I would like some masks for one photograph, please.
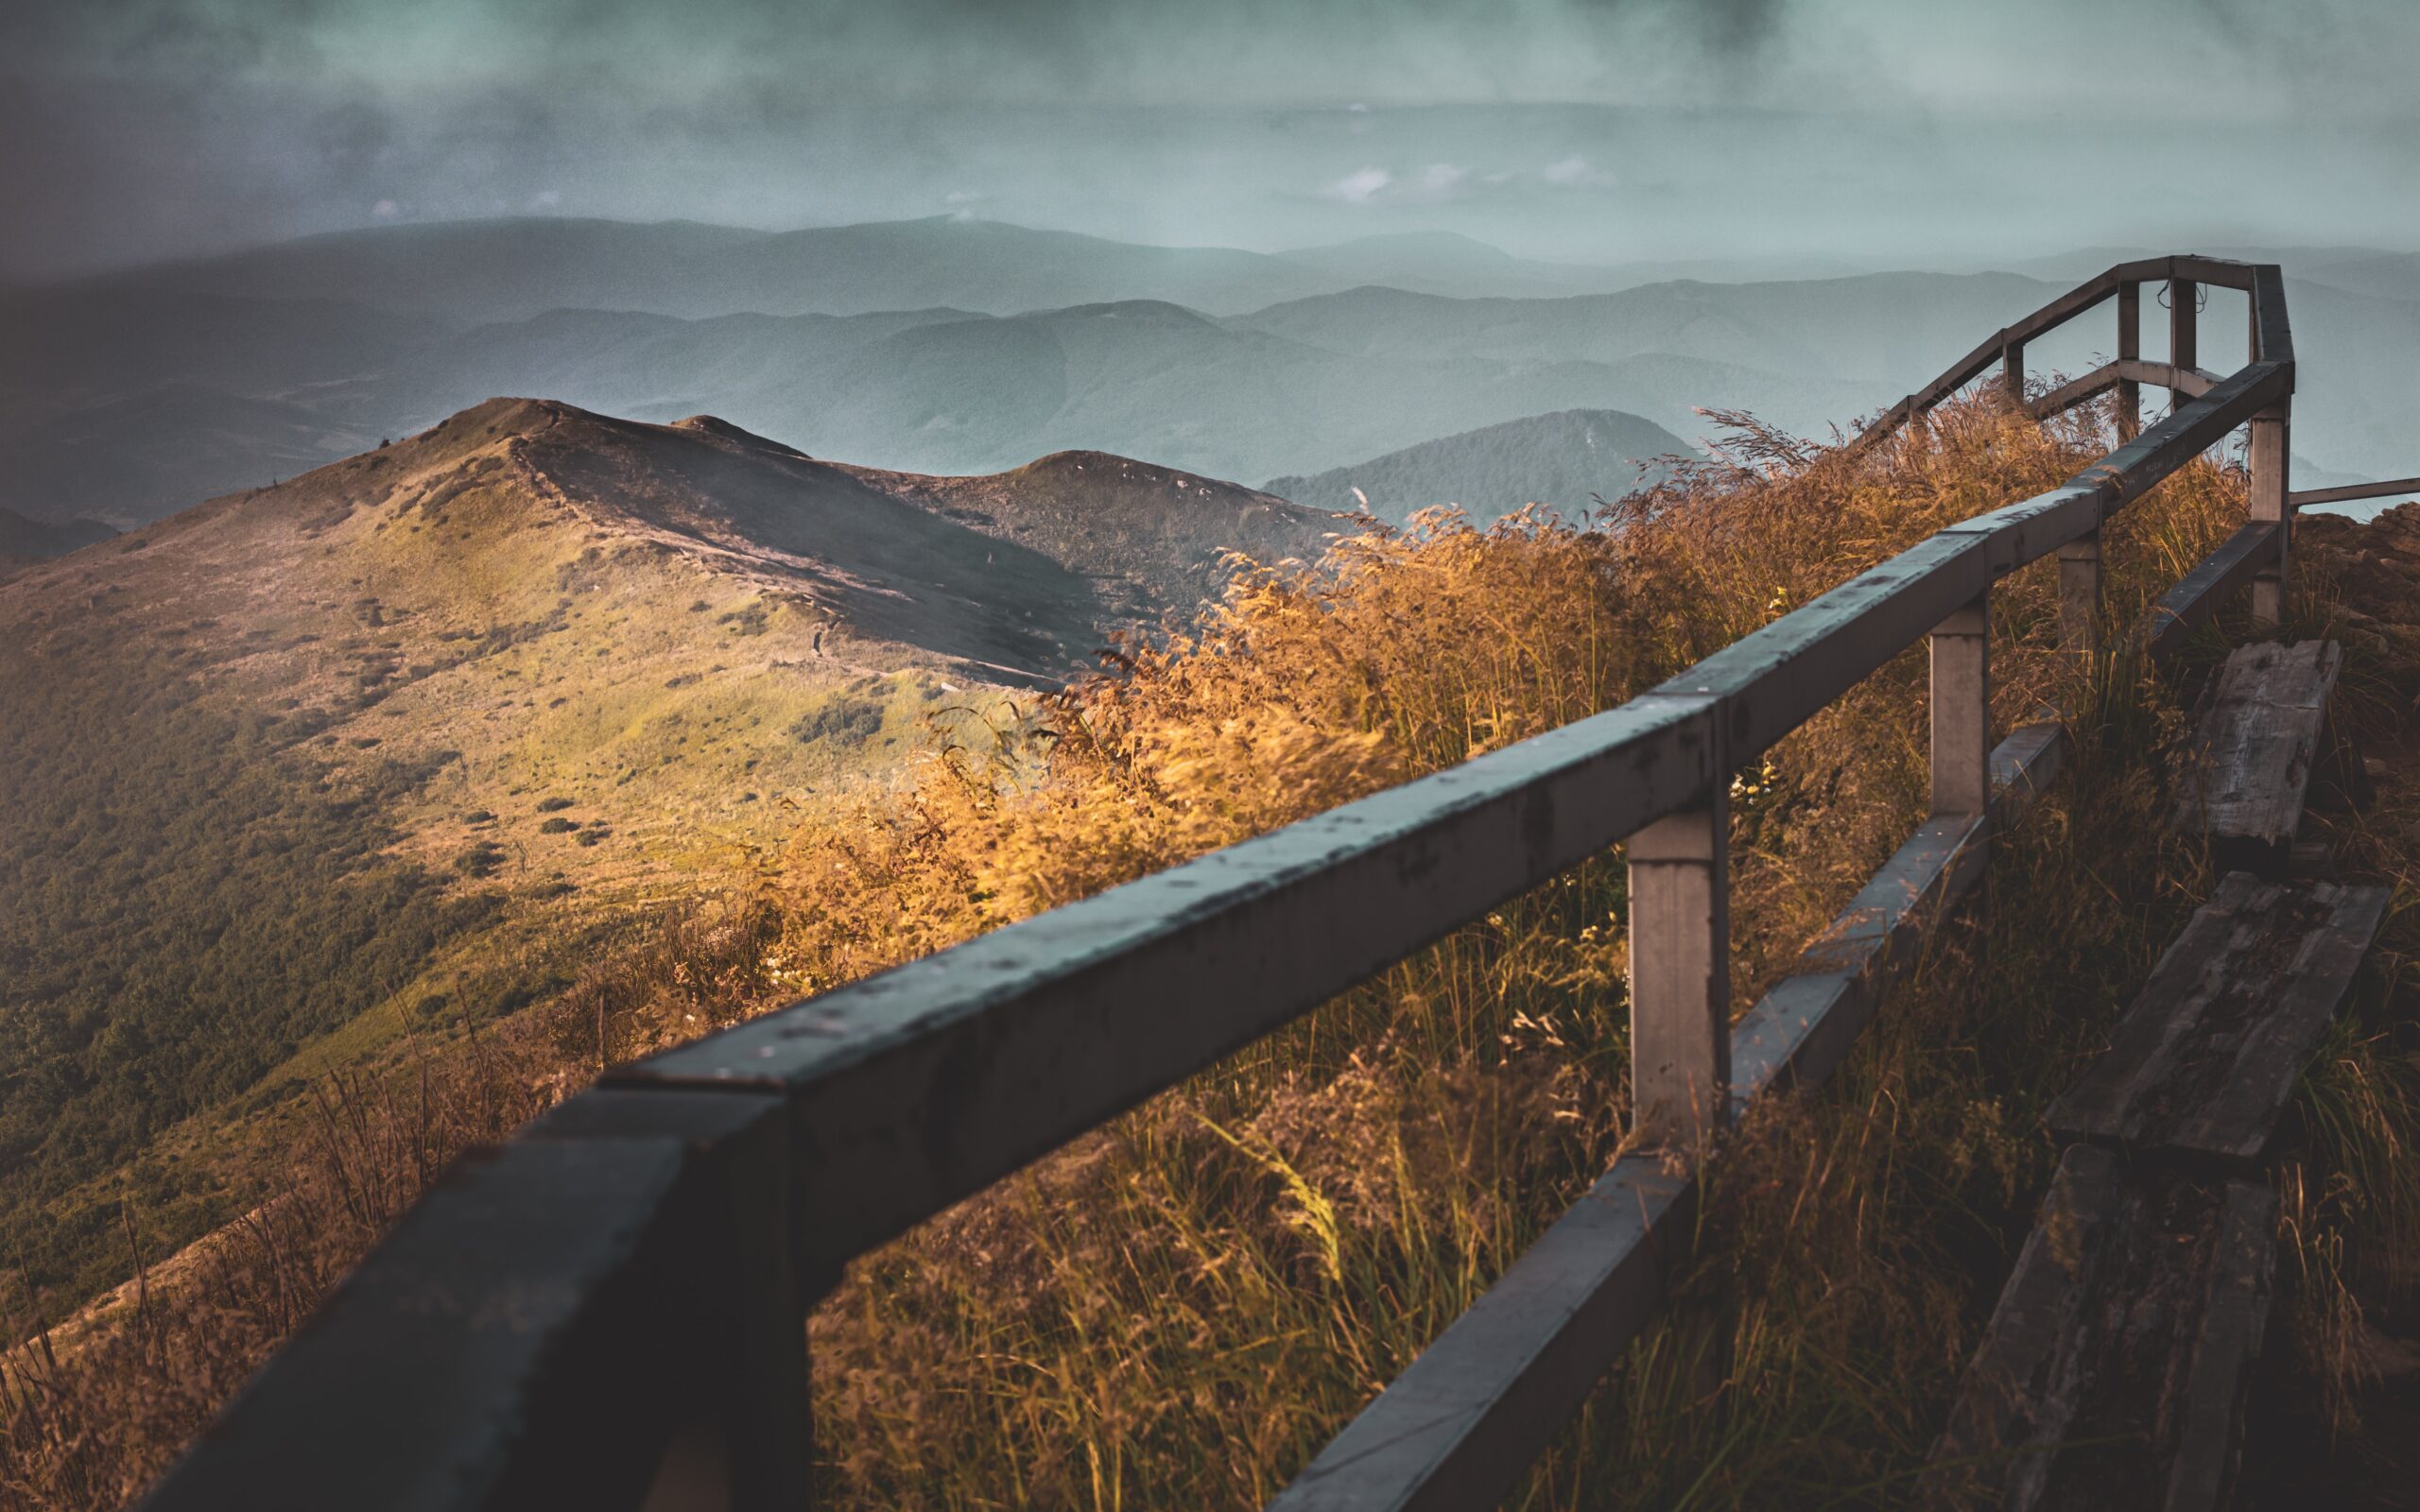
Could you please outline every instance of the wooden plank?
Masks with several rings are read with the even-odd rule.
[[[2070,1364],[2085,1302],[2100,1280],[2126,1195],[2115,1156],[2082,1145],[2066,1153],[2044,1199],[2040,1218],[2023,1246],[1917,1486],[1916,1504],[1927,1506],[1997,1505],[2014,1512],[2038,1506],[2051,1466],[2053,1448],[2072,1436],[2078,1404]]]
[[[2342,648],[2333,642],[2311,641],[2293,644],[2263,643],[2238,648],[2225,662],[2199,725],[2195,746],[2199,768],[2189,775],[2173,821],[2181,830],[2207,833],[2215,863],[2222,869],[2243,869],[2273,878],[2283,874],[2300,823],[2312,773],[2321,756],[2327,707],[2342,663]]]
[[[751,1421],[745,1395],[774,1383],[730,1369],[780,1339],[751,1340],[768,1314],[735,1315],[735,1296],[766,1300],[804,1330],[797,1296],[768,1299],[749,1273],[779,1264],[775,1232],[786,1211],[782,1107],[771,1096],[694,1096],[626,1127],[596,1107],[574,1116],[587,1126],[468,1155],[424,1196],[192,1446],[142,1503],[147,1512],[218,1512],[227,1508],[344,1508],[378,1512],[635,1505],[676,1433],[703,1414],[759,1447],[735,1464],[735,1487],[769,1506],[804,1494],[808,1457],[798,1425]],[[791,1333],[791,1375],[803,1389],[803,1332]]]
[[[1716,783],[1703,802],[1657,821],[1631,837],[1626,847],[1631,1010],[1632,1131],[1645,1147],[1693,1158],[1706,1149],[1728,1110],[1730,1074],[1729,807],[1724,790]]]
[[[2296,359],[2280,265],[2274,264],[2254,265],[2251,293],[2253,317],[2258,335],[2256,354],[2259,361],[2283,364],[2290,368]]]
[[[2230,872],[2166,953],[2115,1031],[2110,1047],[2047,1115],[2050,1127],[2064,1139],[2090,1141],[2145,1155],[2247,1166],[2265,1151],[2294,1083],[2342,1001],[2379,926],[2389,896],[2385,888],[2315,884],[2274,884]]]
[[[1735,764],[1753,759],[1986,590],[1993,576],[1986,541],[1972,534],[1942,533],[1838,586],[1793,612],[1731,644],[1654,690],[1659,695],[1717,696],[1726,758]]]
[[[2298,509],[2307,506],[2360,500],[2404,493],[2420,494],[2420,477],[2408,477],[2394,480],[2290,492],[2289,496],[2291,505]]]
[[[2122,445],[2071,481],[2076,486],[2111,485],[2113,508],[2133,501],[2259,412],[2291,394],[2292,375],[2290,366],[2264,363],[2246,367]]]
[[[2113,362],[2092,370],[2044,395],[2027,406],[2035,419],[2046,420],[2066,412],[2115,387],[2127,378],[2118,363]]]
[[[2146,624],[2145,652],[2154,662],[2163,662],[2179,652],[2230,593],[2249,585],[2256,574],[2275,554],[2276,527],[2273,524],[2256,523],[2241,526],[2227,541],[2198,564],[2159,600]]]
[[[1695,1178],[1675,1174],[1655,1158],[1624,1157],[1270,1503],[1270,1512],[1401,1512],[1495,1506],[1593,1389],[1614,1357],[1650,1318],[1690,1230],[1697,1198]]]
[[[2227,1504],[2239,1464],[2241,1430],[2254,1366],[2260,1355],[2273,1293],[2277,1199],[2271,1186],[2229,1180],[2208,1268],[2197,1339],[2185,1393],[2178,1444],[2169,1475],[2165,1512],[2217,1512]]]
[[[2275,1197],[2263,1183],[2129,1174],[2110,1153],[2081,1145],[2067,1152],[1962,1383],[1916,1497],[1921,1505],[1988,1505],[2017,1512],[2118,1507],[2218,1512],[2232,1481],[2247,1384],[2266,1324],[2272,1293]]]

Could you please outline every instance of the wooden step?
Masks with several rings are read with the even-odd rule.
[[[2326,712],[2342,662],[2337,643],[2312,641],[2292,644],[2266,643],[2245,646],[2232,653],[2221,673],[2196,732],[2199,766],[2180,801],[2175,821],[2180,830],[2206,830],[2218,867],[2275,878],[2287,870],[2314,770],[2325,748]]]
[[[2265,1183],[2126,1170],[2118,1155],[2078,1145],[2066,1153],[1917,1487],[1920,1507],[1998,1507],[2010,1512],[2071,1512],[2105,1508],[2201,1512],[2224,1506],[2236,1470],[2244,1400],[2268,1322],[2273,1271],[2276,1198]]]
[[[2050,1126],[2063,1140],[2094,1142],[2135,1152],[2247,1166],[2266,1149],[2293,1084],[2339,1008],[2379,926],[2389,889],[2319,883],[2268,883],[2238,871],[2228,874],[2170,947],[2118,1025],[2110,1047],[2048,1115]]]

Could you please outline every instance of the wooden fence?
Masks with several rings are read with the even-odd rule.
[[[2163,598],[2147,634],[2155,657],[2174,650],[2231,591],[2249,586],[2256,617],[2280,613],[2293,504],[2286,472],[2294,358],[2279,269],[2181,255],[2118,266],[1989,339],[1854,444],[1910,420],[1996,366],[2021,402],[2026,344],[2114,298],[2118,358],[2033,403],[2044,416],[2115,387],[2122,444],[2063,486],[1947,528],[1619,707],[618,1070],[500,1148],[475,1154],[434,1188],[151,1494],[156,1512],[224,1507],[804,1506],[811,1494],[805,1314],[847,1263],[1586,858],[1628,846],[1634,1107],[1642,1140],[1302,1471],[1273,1504],[1286,1510],[1487,1507],[1512,1486],[1651,1316],[1689,1228],[1700,1152],[1752,1100],[1821,1082],[1841,1061],[1922,934],[1979,874],[1990,840],[2057,772],[2066,746],[2056,724],[1991,739],[1987,607],[1996,578],[2056,556],[2064,637],[2084,648],[2100,625],[2100,530],[2107,518],[2240,426],[2250,427],[2250,520]],[[1791,975],[1734,1022],[1728,995],[1727,798],[1730,775],[1920,639],[1931,647],[1931,814]],[[2195,365],[2197,284],[2249,295],[2250,361],[2223,378]],[[2170,362],[2139,358],[2140,289],[2169,287]],[[2169,387],[2172,412],[2141,429],[2141,385]]]

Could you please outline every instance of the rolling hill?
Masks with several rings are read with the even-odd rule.
[[[1423,507],[1453,504],[1482,524],[1534,502],[1551,507],[1567,519],[1581,519],[1594,507],[1593,497],[1612,500],[1669,473],[1655,458],[1694,455],[1694,449],[1663,428],[1631,414],[1605,410],[1572,410],[1536,416],[1442,438],[1315,475],[1273,478],[1267,490],[1299,503],[1335,510],[1362,510],[1399,525]]]
[[[709,891],[806,805],[893,768],[929,721],[953,722],[1078,669],[1114,626],[1197,606],[1230,546],[1274,558],[1317,553],[1340,521],[1253,490],[1097,454],[1048,457],[1003,476],[937,479],[825,462],[705,416],[660,426],[608,419],[554,401],[499,400],[277,487],[222,496],[126,537],[0,580],[0,705],[11,712],[0,773],[11,817],[0,836],[0,1218],[43,1280],[65,1282],[110,1259],[115,1199],[128,1190],[178,1238],[215,1218],[218,1131],[281,1099],[303,1075],[369,1057],[397,1039],[472,1026],[563,986],[597,935],[660,897]]]

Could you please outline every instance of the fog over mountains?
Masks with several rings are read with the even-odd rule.
[[[1526,261],[1446,233],[1386,236],[1284,254],[1156,247],[949,217],[782,232],[693,224],[530,219],[399,227],[315,237],[228,256],[0,293],[0,505],[29,518],[141,524],[228,489],[259,486],[402,435],[497,394],[530,393],[647,421],[709,411],[821,457],[925,473],[994,472],[1053,451],[1094,449],[1245,483],[1316,475],[1474,429],[1574,409],[1626,413],[1693,445],[1713,433],[1700,409],[1743,409],[1799,433],[1848,425],[1925,381],[1989,332],[2121,253],[2085,250],[2018,272],[1883,272],[1826,279],[1731,283]],[[2312,478],[2400,471],[2415,426],[2396,357],[2420,337],[2420,262],[2408,255],[2345,248],[2273,253],[2287,265],[2303,375],[2295,446]],[[2242,320],[2238,297],[2217,290],[2204,318],[2204,365],[2233,366]],[[2108,355],[2101,325],[2031,353],[2032,369],[2079,371]],[[2157,308],[2147,311],[2146,349],[2165,346]]]

